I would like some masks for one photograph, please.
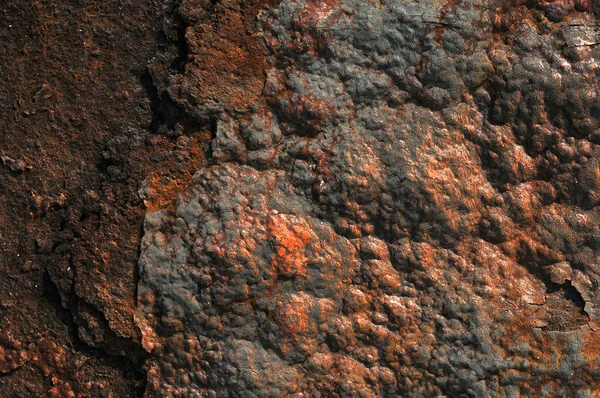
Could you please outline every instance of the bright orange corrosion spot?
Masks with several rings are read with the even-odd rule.
[[[188,178],[177,180],[179,179],[174,180],[162,177],[156,173],[152,172],[147,179],[150,188],[153,194],[150,200],[146,201],[146,206],[149,211],[156,211],[170,204],[170,198],[174,197],[186,187],[189,182]]]
[[[295,276],[306,276],[306,267],[309,260],[305,254],[306,249],[311,240],[316,238],[305,221],[294,216],[278,214],[269,218],[267,226],[269,236],[275,247],[275,253],[272,264],[272,268],[278,275]]]

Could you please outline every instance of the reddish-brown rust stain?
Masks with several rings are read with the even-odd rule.
[[[272,265],[274,271],[277,275],[296,276],[306,276],[306,268],[308,260],[305,254],[306,248],[313,238],[310,228],[303,220],[298,220],[294,217],[282,215],[276,215],[269,217],[267,226],[270,239],[274,242],[275,254],[273,258]]]
[[[190,46],[190,58],[184,79],[193,81],[196,87],[185,87],[184,90],[190,90],[198,102],[217,102],[229,110],[244,111],[251,104],[257,102],[261,96],[268,65],[266,49],[260,37],[251,30],[258,11],[267,6],[274,6],[277,2],[270,0],[238,3],[230,0],[225,0],[217,3],[214,9],[205,11],[204,17],[207,21],[187,27],[186,38]]]
[[[190,158],[188,164],[175,164],[171,161],[166,161],[160,164],[147,164],[146,172],[148,176],[146,180],[147,187],[151,193],[149,199],[144,202],[146,208],[150,213],[168,207],[176,196],[189,184],[194,174],[205,159],[204,154],[206,147],[206,143],[210,138],[210,134],[207,130],[199,133],[193,138],[191,143],[188,147]]]
[[[307,311],[306,305],[300,300],[293,300],[281,305],[278,311],[278,315],[279,325],[281,326],[285,333],[289,333],[291,337],[302,335],[309,325],[310,320]]]

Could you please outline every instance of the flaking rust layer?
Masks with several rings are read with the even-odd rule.
[[[208,162],[167,208],[147,214],[141,248],[137,322],[145,349],[150,352],[147,397],[439,397],[599,397],[600,358],[598,285],[600,268],[600,51],[596,3],[592,1],[518,1],[284,0],[279,3],[227,0],[214,3],[185,0],[179,10],[186,25],[187,60],[180,74],[169,75],[158,67],[154,71],[160,90],[197,122],[215,125]]]

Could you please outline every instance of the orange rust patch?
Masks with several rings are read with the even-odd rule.
[[[146,207],[149,212],[153,212],[168,207],[176,196],[188,185],[199,166],[204,159],[204,151],[207,143],[210,139],[210,133],[207,132],[192,140],[188,149],[190,156],[189,161],[185,164],[175,163],[171,161],[164,162],[160,164],[154,164],[148,163],[146,183],[150,193],[149,198],[144,202]],[[163,177],[166,175],[170,177]]]
[[[295,276],[306,276],[306,268],[308,260],[305,254],[306,249],[312,238],[312,234],[309,227],[303,220],[299,220],[292,216],[280,215],[269,217],[268,224],[268,233],[275,246],[275,255],[273,259],[272,267],[278,275]]]
[[[145,202],[148,211],[153,212],[158,210],[167,206],[172,202],[172,198],[176,197],[178,193],[182,191],[191,179],[191,176],[188,175],[189,179],[187,178],[172,180],[169,178],[162,177],[153,171],[146,180],[149,183],[151,195],[150,199]]]
[[[295,336],[301,335],[309,326],[309,318],[306,306],[302,300],[296,299],[284,304],[278,311],[278,317],[279,323],[285,332]]]

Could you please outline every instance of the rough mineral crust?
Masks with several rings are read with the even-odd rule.
[[[141,250],[138,321],[146,350],[151,351],[146,395],[152,397],[488,397],[600,397],[599,280],[600,274],[600,51],[596,3],[592,1],[388,0],[283,0],[279,4],[228,0],[213,3],[188,0],[180,5],[189,53],[183,73],[167,76],[157,68],[154,73],[160,88],[197,123],[214,123],[210,159],[168,209],[147,214]]]

